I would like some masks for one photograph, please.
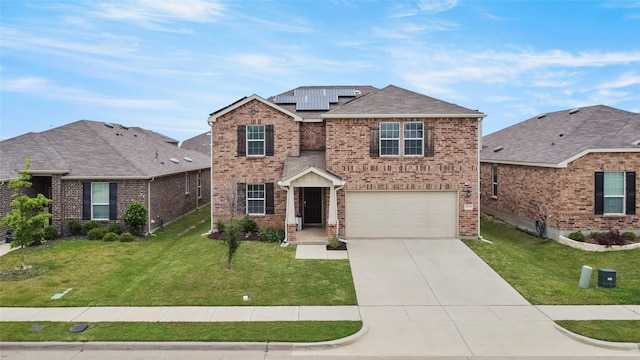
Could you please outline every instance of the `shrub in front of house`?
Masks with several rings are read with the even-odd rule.
[[[70,235],[75,236],[79,236],[83,234],[82,225],[79,220],[73,220],[69,222],[68,227]]]
[[[102,240],[106,234],[107,230],[101,227],[97,227],[90,230],[86,235],[88,240]]]
[[[594,239],[595,239],[598,244],[603,245],[608,247],[614,245],[624,245],[626,240],[625,237],[616,230],[614,230],[604,233],[598,233]]]
[[[123,232],[120,236],[120,241],[123,242],[131,242],[134,240],[134,236],[129,232]]]
[[[119,240],[119,236],[117,233],[113,232],[108,232],[102,237],[103,241],[108,242],[112,242],[117,241]]]
[[[122,234],[123,230],[121,225],[119,223],[115,223],[115,222],[109,225],[107,229],[108,232],[114,233],[118,235]]]
[[[51,226],[47,226],[44,231],[44,239],[47,240],[54,240],[58,238],[59,237],[59,233],[56,227],[49,225]]]
[[[216,227],[218,232],[223,233],[225,231],[226,227],[226,225],[224,221],[220,220],[219,219],[216,223]]]
[[[636,242],[637,236],[634,232],[625,232],[623,235],[627,240],[632,242]]]
[[[133,201],[129,206],[125,212],[122,218],[130,232],[136,235],[142,235],[145,231],[145,226],[147,222],[148,214],[148,210],[145,204],[137,201]]]
[[[258,231],[258,227],[256,222],[251,216],[247,214],[241,219],[239,224],[240,226],[240,231],[243,232],[253,232]]]
[[[585,240],[585,235],[578,231],[574,232],[573,232],[568,235],[568,238],[575,241],[584,242]]]
[[[100,227],[100,224],[96,221],[88,221],[82,225],[82,235],[87,236],[88,236],[89,232],[94,229]]]
[[[277,228],[269,227],[270,228],[261,229],[259,233],[259,238],[261,241],[268,242],[280,242],[284,239],[285,235],[285,231],[281,228]]]

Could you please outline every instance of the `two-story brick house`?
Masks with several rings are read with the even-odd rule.
[[[483,137],[483,148],[481,152],[481,205],[482,211],[529,230],[535,231],[534,221],[546,215],[546,236],[554,239],[575,231],[591,232],[617,229],[622,232],[633,231],[640,234],[640,219],[637,200],[640,190],[636,185],[636,175],[640,165],[640,114],[600,105],[542,114]]]
[[[296,240],[296,222],[302,223],[302,229],[312,226],[324,227],[328,236],[337,233],[344,238],[436,238],[477,237],[479,229],[479,141],[482,113],[393,86],[378,89],[370,86],[315,86],[298,88],[267,99],[255,95],[244,98],[210,115],[212,147],[212,228],[219,219],[225,221],[233,214],[250,214],[263,226],[286,227],[288,240]]]

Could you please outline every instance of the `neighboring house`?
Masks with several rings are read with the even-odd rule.
[[[148,232],[152,231],[210,202],[210,158],[197,152],[182,149],[177,146],[178,141],[144,129],[100,122],[83,120],[39,133],[29,133],[0,142],[0,218],[9,212],[12,190],[8,186],[9,180],[19,177],[19,171],[24,169],[25,158],[31,158],[32,196],[41,193],[53,200],[48,210],[52,215],[51,223],[62,233],[68,233],[68,223],[72,220],[122,223],[122,216],[131,202],[135,200],[143,203],[149,208]]]
[[[197,151],[209,157],[210,157],[211,153],[211,143],[210,132],[208,132],[201,134],[189,139],[185,140],[181,143],[180,147],[187,150]]]
[[[640,219],[638,212],[636,177],[640,164],[640,114],[625,111],[606,106],[599,105],[540,115],[497,132],[483,137],[481,157],[481,210],[527,229],[534,230],[534,221],[546,213],[546,237],[555,238],[576,231],[607,231],[613,229],[640,232]]]
[[[287,240],[296,240],[297,222],[303,227],[324,227],[328,236],[337,233],[344,238],[436,238],[477,237],[479,228],[479,138],[482,113],[393,86],[378,89],[370,86],[314,86],[301,87],[267,99],[255,95],[243,98],[230,105],[211,114],[213,187],[212,206],[212,222],[225,221],[233,214],[251,214],[261,226],[287,227]]]

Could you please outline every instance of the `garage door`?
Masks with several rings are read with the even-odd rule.
[[[347,238],[444,238],[457,236],[457,192],[451,192],[381,191],[347,191],[345,221]]]

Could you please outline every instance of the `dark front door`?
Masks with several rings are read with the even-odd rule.
[[[322,188],[313,188],[304,188],[304,220],[303,218],[305,224],[322,224]]]

